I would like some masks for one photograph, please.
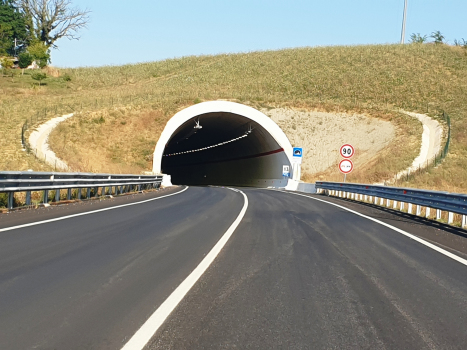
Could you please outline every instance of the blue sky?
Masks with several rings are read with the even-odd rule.
[[[90,24],[83,30],[79,41],[62,39],[57,42],[59,49],[52,50],[52,62],[55,66],[66,67],[116,65],[160,60],[170,58],[193,55],[244,52],[295,47],[395,43],[400,41],[400,37],[404,0],[281,0],[165,0],[135,0],[131,1],[99,0],[72,0],[74,5],[82,9],[87,8],[92,11]],[[408,10],[406,42],[412,32],[430,35],[435,30],[441,31],[449,42],[462,38],[467,39],[467,0],[408,0]]]

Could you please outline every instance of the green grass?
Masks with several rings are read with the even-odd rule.
[[[0,113],[3,157],[0,161],[0,169],[5,170],[48,169],[33,157],[21,151],[20,140],[21,125],[28,117],[34,123],[63,113],[80,112],[79,118],[70,120],[52,136],[52,144],[60,156],[74,155],[83,170],[105,170],[138,171],[151,169],[148,156],[166,121],[180,109],[201,101],[220,99],[232,100],[258,107],[271,107],[286,106],[333,111],[356,111],[391,120],[398,126],[399,137],[413,134],[416,126],[412,121],[403,119],[393,110],[398,108],[438,116],[443,109],[450,114],[452,121],[452,139],[451,152],[441,166],[412,180],[404,185],[466,192],[467,124],[467,54],[462,48],[427,44],[423,45],[387,45],[305,48],[211,56],[189,57],[142,64],[111,67],[64,69],[53,74],[60,76],[45,79],[46,86],[33,86],[31,76],[0,77]],[[402,147],[395,160],[389,162],[381,157],[377,159],[358,177],[359,181],[369,181],[379,176],[388,176],[403,168],[414,156]],[[143,118],[149,131],[134,134],[140,125],[139,118]],[[88,157],[98,147],[103,147],[103,151],[96,160]],[[69,82],[60,77],[70,76]],[[89,123],[92,119],[100,122]]]

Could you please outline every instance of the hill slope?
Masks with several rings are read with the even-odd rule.
[[[453,136],[450,154],[441,166],[417,177],[404,185],[467,192],[465,161],[467,154],[467,118],[467,57],[464,50],[443,45],[377,45],[369,46],[307,48],[225,55],[193,57],[117,67],[66,69],[57,72],[61,77],[46,79],[47,86],[31,88],[30,76],[0,79],[0,88],[2,92],[0,110],[3,156],[0,162],[1,169],[12,170],[32,168],[38,170],[42,167],[31,156],[20,151],[19,133],[23,120],[39,113],[49,118],[60,113],[78,112],[78,116],[57,129],[52,138],[52,146],[58,154],[73,164],[73,159],[66,159],[72,153],[83,170],[93,170],[97,166],[79,159],[81,150],[94,150],[98,147],[105,147],[100,156],[118,164],[123,172],[150,168],[150,154],[165,123],[176,111],[199,101],[220,99],[233,100],[260,108],[290,107],[308,110],[357,112],[389,120],[397,127],[397,140],[364,168],[349,177],[354,181],[370,182],[388,178],[411,163],[418,150],[414,145],[420,140],[421,128],[419,124],[395,111],[399,108],[436,117],[444,110],[451,115]],[[333,179],[333,173],[326,173],[324,179]]]

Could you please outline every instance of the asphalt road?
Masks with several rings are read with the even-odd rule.
[[[216,259],[161,326],[147,345],[148,349],[464,349],[467,342],[467,267],[393,230],[329,204],[287,193],[265,190],[241,189],[248,197],[249,205],[244,218]],[[242,194],[223,188],[191,187],[183,193],[139,204],[0,233],[0,349],[119,349],[203,259],[237,217],[244,203]],[[462,232],[448,232],[442,227],[432,226],[367,206],[340,201],[343,205],[380,219],[463,255],[462,249],[467,239]],[[89,204],[49,209],[33,215],[17,214],[0,218],[0,227],[92,210]],[[133,202],[164,195],[161,193],[94,204],[94,208]],[[176,193],[180,188],[165,193]]]

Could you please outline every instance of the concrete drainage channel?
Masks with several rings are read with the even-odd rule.
[[[467,195],[444,192],[392,187],[370,185],[322,182],[316,182],[317,193],[331,196],[359,201],[406,212],[413,215],[424,216],[429,219],[439,220],[443,220],[443,212],[447,212],[447,218],[446,222],[450,225],[454,225],[456,213],[460,218],[460,226],[465,229],[467,226]]]

